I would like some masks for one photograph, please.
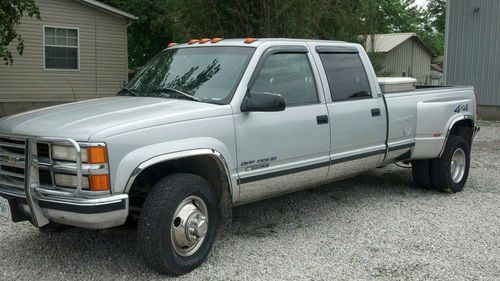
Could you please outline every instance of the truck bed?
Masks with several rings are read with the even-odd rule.
[[[396,92],[383,95],[387,110],[387,143],[389,147],[414,142],[415,146],[411,156],[412,159],[425,159],[435,157],[439,155],[444,143],[447,133],[447,131],[454,119],[459,118],[474,118],[475,114],[475,95],[472,87],[438,86],[417,86],[417,89],[412,91]]]

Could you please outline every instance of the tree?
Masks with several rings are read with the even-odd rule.
[[[439,55],[443,55],[444,51],[445,24],[446,20],[446,0],[430,0],[424,12],[423,30],[419,34],[426,43]]]
[[[440,37],[436,36],[434,25],[439,25],[438,17],[439,9],[433,7],[442,7],[443,0],[431,0],[428,9],[422,9],[415,5],[415,0],[317,0],[311,1],[295,0],[156,0],[103,0],[107,3],[132,13],[139,17],[129,28],[129,67],[141,66],[153,56],[165,47],[168,42],[186,42],[191,38],[211,38],[215,37],[232,38],[257,37],[281,37],[338,40],[363,43],[360,35],[397,32],[415,32],[432,48],[438,53],[441,48],[439,44]]]
[[[17,38],[17,44],[16,49],[19,55],[22,55],[24,50],[24,42],[21,35],[16,32],[15,27],[19,24],[21,19],[25,13],[30,17],[35,17],[40,20],[40,15],[38,7],[35,5],[34,0],[0,0],[0,56],[2,56],[6,65],[13,63],[13,56],[12,51],[7,47]]]
[[[139,18],[133,21],[128,29],[128,40],[129,68],[133,68],[142,66],[160,51],[166,47],[168,42],[172,40],[172,28],[173,24],[171,16],[172,12],[170,8],[171,4],[166,0],[161,1],[125,0],[104,0],[105,3],[131,13]]]

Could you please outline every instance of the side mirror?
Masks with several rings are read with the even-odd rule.
[[[253,111],[268,112],[281,111],[285,110],[285,101],[283,97],[279,94],[264,92],[253,92],[253,93],[249,91],[242,102],[241,109],[242,112],[249,112]]]

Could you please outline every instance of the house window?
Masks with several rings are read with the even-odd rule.
[[[48,27],[44,27],[44,41],[45,63],[45,69],[75,70],[79,69],[78,52],[79,38],[78,30],[70,28]]]

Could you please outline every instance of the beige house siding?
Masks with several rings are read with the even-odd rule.
[[[127,80],[127,22],[125,18],[86,5],[74,0],[36,0],[40,10],[41,20],[37,20],[27,17],[23,18],[17,30],[24,40],[25,48],[23,56],[14,55],[14,62],[13,66],[0,65],[0,102],[4,112],[9,103],[59,103],[114,95]],[[53,26],[67,28],[77,28],[79,32],[79,70],[44,70],[44,42],[43,34],[44,26]],[[11,46],[11,50],[15,50],[15,46]]]
[[[397,47],[385,54],[384,59],[384,70],[392,76],[398,77],[404,74],[417,79],[420,84],[430,83],[430,67],[432,56],[429,52],[424,49],[425,47],[415,39],[408,39]]]

